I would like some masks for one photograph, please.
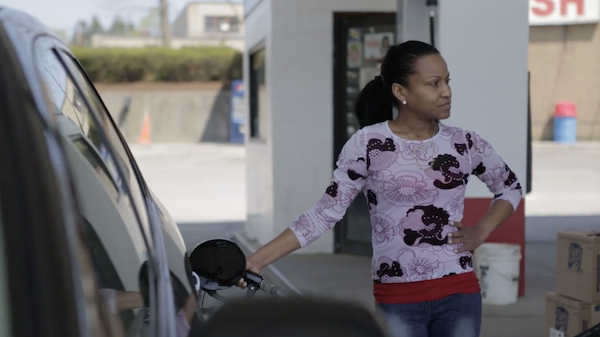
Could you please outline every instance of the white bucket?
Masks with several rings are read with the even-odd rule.
[[[484,304],[503,305],[513,304],[517,302],[518,296],[518,289],[520,273],[520,262],[522,258],[521,249],[520,245],[500,243],[483,243],[474,253],[475,271],[480,283],[482,298]]]

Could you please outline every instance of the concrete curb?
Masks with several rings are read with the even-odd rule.
[[[304,296],[300,290],[296,287],[293,284],[289,279],[285,277],[277,267],[272,264],[262,270],[261,273],[267,279],[271,280],[279,286],[279,291],[285,296]],[[233,236],[233,241],[236,242],[245,254],[249,255],[255,252],[260,247],[257,243],[247,237],[246,232],[236,232]]]

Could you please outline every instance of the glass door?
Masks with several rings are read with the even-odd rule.
[[[359,126],[354,114],[354,103],[360,90],[379,73],[382,60],[390,46],[396,43],[396,13],[336,13],[334,19],[334,152],[334,164],[343,145],[358,130]],[[371,238],[371,226],[368,205],[362,192],[351,205],[344,218],[336,227],[336,252],[360,255],[372,255]]]

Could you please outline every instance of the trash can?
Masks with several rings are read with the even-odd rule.
[[[560,143],[571,144],[576,142],[577,134],[577,120],[576,122],[577,115],[575,103],[569,102],[561,102],[556,104],[553,120],[554,124],[554,141]]]
[[[231,86],[231,111],[230,134],[230,142],[232,143],[243,144],[245,137],[243,131],[245,124],[246,114],[244,100],[244,87],[243,80],[233,80]]]

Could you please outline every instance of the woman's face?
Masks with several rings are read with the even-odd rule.
[[[440,120],[450,118],[452,92],[449,83],[449,72],[445,61],[442,56],[437,54],[422,57],[416,61],[416,73],[409,76],[408,81],[408,86],[404,87],[398,84],[393,84],[393,91],[395,96],[401,101],[407,101],[405,108],[427,119],[435,119]]]

